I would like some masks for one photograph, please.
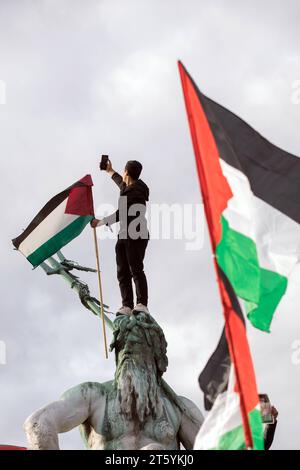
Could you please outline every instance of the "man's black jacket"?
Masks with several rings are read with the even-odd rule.
[[[127,186],[123,181],[122,177],[116,171],[112,176],[113,181],[115,182],[120,189],[120,195],[118,203],[118,209],[115,213],[103,218],[105,224],[109,226],[116,222],[120,222],[119,239],[126,238],[134,239],[141,238],[149,239],[149,235],[147,227],[147,222],[145,217],[146,209],[146,203],[149,199],[149,187],[140,179]]]

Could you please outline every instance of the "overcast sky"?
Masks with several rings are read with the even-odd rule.
[[[152,203],[200,203],[200,195],[176,60],[181,59],[203,92],[241,116],[274,143],[300,156],[299,124],[300,106],[292,101],[292,86],[300,79],[299,28],[300,3],[296,0],[212,0],[150,0],[0,0],[0,78],[6,85],[6,104],[0,104],[1,199],[2,203],[1,248],[1,294],[0,339],[7,344],[7,365],[0,365],[0,443],[26,445],[21,423],[37,408],[56,399],[68,388],[85,381],[107,381],[114,376],[114,357],[104,360],[100,321],[85,309],[62,279],[54,277],[47,278],[41,269],[31,270],[30,264],[18,253],[12,250],[11,239],[19,234],[48,199],[87,173],[91,173],[95,184],[94,192],[95,204],[107,203],[116,205],[118,193],[112,181],[98,170],[99,154],[110,153],[114,167],[121,171],[128,158],[140,159],[144,165],[143,178],[150,187]],[[206,231],[204,245],[200,251],[187,251],[183,240],[154,240],[150,243],[145,263],[149,284],[151,312],[163,327],[168,343],[169,367],[165,378],[177,393],[193,399],[203,411],[203,399],[197,383],[197,377],[217,343],[223,322]],[[279,411],[279,423],[273,449],[299,449],[300,412],[298,402],[300,366],[292,363],[293,343],[299,339],[300,266],[292,280],[290,302],[283,300],[277,312],[270,335],[248,328],[259,390],[268,394]],[[100,241],[105,302],[114,310],[120,306],[114,256],[114,240]],[[67,257],[91,266],[95,264],[92,232],[89,227],[64,250]],[[77,429],[60,437],[61,448],[83,448]],[[89,282],[92,292],[97,295],[96,276],[88,274],[81,277]]]

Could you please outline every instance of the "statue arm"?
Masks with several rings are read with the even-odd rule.
[[[28,443],[31,450],[59,450],[58,434],[69,431],[75,427],[83,423],[89,417],[90,399],[90,394],[89,389],[86,384],[82,384],[64,393],[60,400],[54,402],[38,410],[26,419],[24,425],[24,429],[27,436]]]
[[[179,432],[179,440],[186,450],[192,450],[194,446],[195,439],[198,432],[203,423],[204,419],[202,414],[198,407],[190,400],[184,397],[180,397],[187,409],[188,413],[186,414],[182,412],[181,421]]]

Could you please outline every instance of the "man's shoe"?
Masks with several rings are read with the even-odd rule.
[[[134,308],[132,312],[133,313],[137,313],[141,312],[144,313],[149,314],[149,310],[148,310],[147,306],[144,305],[140,303],[138,303]]]
[[[132,310],[131,308],[126,306],[123,306],[119,308],[116,314],[117,315],[126,315],[130,316],[132,314]]]

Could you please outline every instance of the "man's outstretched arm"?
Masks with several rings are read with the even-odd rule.
[[[24,425],[24,429],[27,437],[29,450],[59,450],[58,434],[69,431],[86,421],[89,416],[90,394],[88,384],[82,384],[71,389],[62,395],[60,400],[54,402],[38,410],[26,419]]]
[[[122,176],[118,173],[112,168],[112,164],[110,160],[108,160],[106,171],[113,180],[121,190],[124,188],[124,184]]]

